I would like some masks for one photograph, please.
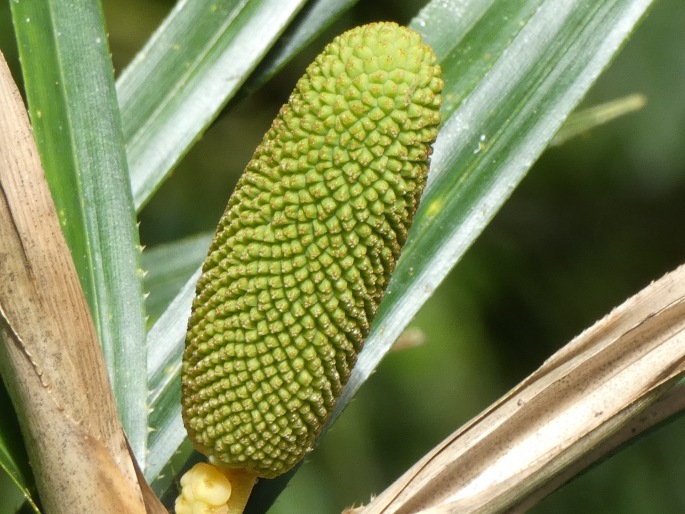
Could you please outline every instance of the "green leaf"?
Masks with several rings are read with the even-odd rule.
[[[148,296],[146,300],[147,313],[152,321],[156,320],[168,306],[178,292],[203,262],[207,254],[212,234],[201,234],[174,242],[157,246],[144,251],[142,261],[145,272],[144,286]]]
[[[643,108],[646,104],[647,100],[645,96],[639,93],[636,93],[619,98],[575,112],[569,117],[557,133],[551,143],[551,145],[559,145],[598,126],[609,122],[617,118],[637,111]]]
[[[95,322],[122,420],[130,443],[141,465],[145,461],[147,433],[145,319],[141,280],[140,253],[135,216],[132,201],[106,32],[99,3],[86,0],[47,0],[39,2],[10,2],[17,39],[31,118],[41,158],[67,241],[69,245]]]
[[[149,401],[154,414],[150,419],[151,434],[150,439],[150,455],[144,473],[149,482],[155,480],[186,437],[186,432],[181,420],[180,381],[181,360],[184,347],[186,328],[196,284],[200,274],[199,268],[188,280],[176,297],[150,330],[148,336],[148,381],[151,392]]]
[[[306,0],[255,0],[251,1],[219,0],[180,1],[117,81],[117,87],[135,206],[141,208],[196,139],[215,118],[220,110],[235,93]]]
[[[316,0],[307,4],[277,42],[242,88],[242,92],[248,94],[255,91],[275,74],[308,44],[312,42],[322,31],[328,27],[344,12],[358,2],[358,0]]]
[[[338,415],[372,372],[414,315],[486,226],[552,139],[565,120],[624,43],[651,4],[650,0],[620,0],[599,2],[542,0],[451,1],[433,0],[411,23],[436,50],[445,70],[445,100],[443,124],[434,149],[429,181],[404,250],[359,359],[336,410]],[[444,20],[460,20],[457,30]]]
[[[17,419],[12,416],[5,415],[0,418],[0,466],[15,485],[23,494],[35,512],[40,512],[33,498],[36,493],[33,476],[28,462],[28,458],[21,435]],[[0,380],[0,412],[6,413],[13,412],[11,401],[3,384]]]

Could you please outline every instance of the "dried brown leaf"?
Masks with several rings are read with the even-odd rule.
[[[632,297],[555,354],[534,373],[478,417],[452,435],[422,459],[366,507],[354,511],[366,514],[385,513],[499,512],[522,505],[529,507],[541,497],[540,491],[549,492],[549,484],[557,485],[570,477],[566,470],[587,466],[594,449],[605,443],[604,453],[628,437],[621,429],[636,419],[645,408],[659,398],[685,371],[685,267],[680,267]],[[681,403],[683,393],[677,395],[660,409],[665,416]]]
[[[117,414],[97,338],[45,179],[24,106],[4,60],[0,54],[0,332],[0,369],[17,411],[45,512],[83,512],[140,513],[146,512],[134,467]],[[165,512],[154,506],[150,512]]]

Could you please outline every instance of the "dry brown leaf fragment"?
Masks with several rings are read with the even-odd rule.
[[[146,509],[133,463],[117,413],[97,338],[69,251],[65,242],[40,162],[25,108],[4,59],[0,53],[0,369],[15,407],[33,468],[44,511],[50,513],[96,512],[111,513],[145,513]],[[148,503],[149,512],[167,512],[159,505]]]
[[[567,469],[588,464],[587,456],[596,448],[608,441],[672,386],[685,372],[685,267],[680,267],[633,296],[548,359],[539,369],[483,413],[442,442],[367,506],[354,512],[381,513],[496,512],[530,506],[551,490],[548,484],[559,485]]]

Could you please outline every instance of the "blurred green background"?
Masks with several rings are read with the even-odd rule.
[[[641,92],[649,99],[645,109],[546,152],[489,227],[411,324],[426,336],[423,345],[391,353],[298,473],[270,512],[279,513],[335,513],[382,490],[428,450],[515,385],[567,341],[645,285],[685,261],[685,242],[680,232],[685,215],[685,43],[685,4],[680,0],[661,0],[584,102],[586,107],[634,92]],[[147,247],[213,229],[242,169],[306,65],[331,37],[356,24],[383,19],[406,23],[425,2],[360,0],[320,41],[253,96],[232,104],[190,153],[140,216],[141,240]],[[677,420],[646,437],[563,488],[535,508],[534,512],[672,513],[685,511],[685,422]],[[120,72],[174,3],[169,0],[104,0],[115,69]],[[12,36],[6,2],[0,8],[0,47],[8,49]]]

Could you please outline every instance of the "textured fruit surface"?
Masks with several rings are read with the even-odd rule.
[[[309,451],[347,381],[395,265],[425,185],[432,142],[436,139],[443,81],[435,55],[417,33],[392,23],[377,23],[350,30],[332,41],[308,68],[270,128],[239,181],[222,218],[199,279],[186,341],[182,375],[183,420],[195,447],[222,466],[242,468],[262,477],[274,477],[290,469]]]

